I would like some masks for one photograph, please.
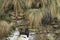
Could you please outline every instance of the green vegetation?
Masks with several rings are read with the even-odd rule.
[[[12,21],[12,17],[11,19],[10,17],[5,15],[1,15],[0,20],[4,20],[10,22]]]

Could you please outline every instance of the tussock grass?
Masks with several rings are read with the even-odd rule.
[[[44,13],[39,9],[31,9],[26,12],[28,16],[30,23],[30,28],[33,28],[31,27],[35,28],[39,28],[40,24],[38,23],[41,23],[41,18],[42,18]]]
[[[0,19],[0,38],[2,38],[8,35],[10,33],[9,29],[10,31],[10,25],[5,21],[1,21]]]

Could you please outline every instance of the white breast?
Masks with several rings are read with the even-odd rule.
[[[30,39],[26,36],[28,35],[20,35],[19,39],[17,40],[28,40]]]

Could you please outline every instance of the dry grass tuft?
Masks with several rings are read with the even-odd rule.
[[[0,21],[0,38],[7,36],[9,34],[10,26],[6,21]]]

